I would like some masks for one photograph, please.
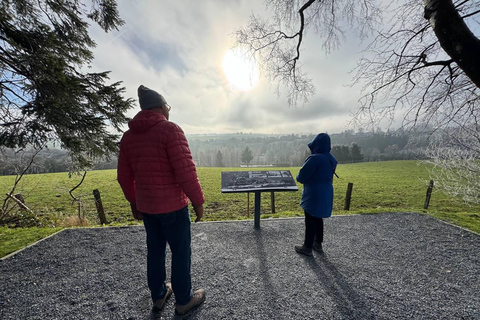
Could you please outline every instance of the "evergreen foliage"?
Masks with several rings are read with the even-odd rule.
[[[241,158],[242,162],[248,166],[249,164],[253,159],[253,157],[252,152],[248,146],[243,150]]]
[[[361,148],[355,143],[353,143],[350,148],[350,153],[352,161],[357,162],[362,161],[364,158],[363,154],[361,152]]]
[[[331,152],[339,163],[346,163],[359,162],[363,160],[364,156],[361,152],[361,147],[357,144],[352,142],[351,146],[345,145],[334,145],[332,148]]]
[[[222,167],[224,166],[223,161],[223,156],[220,150],[219,149],[216,156],[216,160],[215,165],[217,167]]]
[[[121,126],[129,120],[124,114],[132,105],[133,99],[124,99],[122,95],[125,90],[119,83],[106,84],[109,72],[91,73],[84,72],[92,62],[95,43],[89,36],[87,18],[101,25],[105,33],[125,23],[119,17],[115,0],[93,0],[89,6],[75,0],[49,1],[2,0],[0,8],[0,146],[11,148],[23,148],[29,146],[41,148],[51,141],[56,141],[64,149],[68,151],[79,168],[88,167],[94,158],[108,158],[117,151],[118,135],[111,132],[111,128],[119,132]]]

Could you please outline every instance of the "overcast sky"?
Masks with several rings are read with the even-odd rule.
[[[200,1],[156,0],[143,0],[139,1],[117,0],[121,17],[127,23],[118,30],[107,34],[92,24],[91,33],[98,46],[94,50],[93,71],[111,70],[111,81],[122,81],[127,90],[125,96],[137,99],[137,87],[142,84],[161,93],[172,107],[170,120],[180,125],[187,134],[246,132],[263,133],[314,133],[323,132],[336,133],[346,130],[352,113],[359,106],[360,86],[349,87],[353,74],[349,73],[356,65],[362,45],[357,38],[347,39],[339,50],[327,56],[321,49],[322,40],[312,30],[305,36],[301,61],[316,87],[316,93],[305,106],[289,107],[284,95],[277,97],[275,90],[261,74],[257,85],[249,90],[238,90],[229,83],[222,68],[222,61],[227,50],[232,47],[234,40],[232,35],[235,30],[246,25],[252,12],[259,15],[266,15],[263,0],[204,0]],[[137,102],[136,107],[127,114],[132,117],[140,110]]]

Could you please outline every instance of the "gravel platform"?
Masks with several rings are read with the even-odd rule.
[[[480,236],[422,214],[407,213],[342,216],[335,216],[325,221],[324,254],[315,253],[313,258],[297,255],[292,246],[302,243],[304,219],[261,220],[261,230],[255,230],[252,221],[192,223],[192,282],[195,288],[204,287],[208,295],[205,304],[194,310],[185,318],[192,319],[452,319],[480,319]],[[146,282],[146,257],[145,234],[142,226],[135,227],[76,229],[65,230],[0,262],[0,319],[174,319],[174,296],[170,299],[161,313],[152,313],[149,293]],[[170,251],[166,258],[170,262]]]

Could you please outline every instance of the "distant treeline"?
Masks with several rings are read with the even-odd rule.
[[[424,151],[428,144],[427,140],[430,135],[419,132],[407,132],[402,130],[390,131],[365,132],[361,131],[356,133],[352,130],[348,130],[338,134],[331,134],[333,147],[346,145],[350,146],[354,143],[359,146],[364,157],[363,161],[371,162],[376,161],[401,160],[410,160],[425,159]]]
[[[187,135],[192,155],[197,166],[222,167],[236,167],[241,165],[274,166],[301,166],[310,154],[307,145],[315,136],[314,134],[306,135],[269,135],[242,133],[230,134]],[[426,147],[424,136],[420,134],[401,131],[373,132],[363,132],[345,131],[338,134],[331,134],[332,144],[332,153],[340,163],[348,163],[364,161],[403,160],[419,159],[423,158],[422,150]],[[39,173],[66,172],[71,170],[71,162],[68,154],[63,150],[53,148],[41,152],[36,156],[35,160],[28,173]],[[24,151],[18,153],[8,150],[3,150],[0,162],[0,175],[17,174],[24,163],[26,163],[33,153],[32,151]],[[110,161],[98,162],[94,170],[117,168],[117,158]]]
[[[72,162],[70,157],[66,151],[58,148],[44,149],[36,155],[32,163],[26,173],[31,174],[44,173],[67,172],[72,171]],[[15,175],[21,173],[32,158],[34,154],[34,150],[24,150],[16,152],[10,149],[3,149],[0,156],[0,175]],[[117,166],[117,160],[116,158],[109,161],[98,162],[93,169],[95,170],[110,169],[115,169]]]
[[[187,136],[195,162],[199,166],[220,166],[233,167],[246,164],[242,156],[248,146],[253,157],[249,164],[254,165],[295,166],[301,166],[310,154],[307,144],[317,135],[312,134],[308,135],[266,135],[239,133],[235,134],[201,135]],[[419,159],[424,157],[422,152],[426,145],[424,135],[416,133],[409,133],[402,131],[392,131],[363,132],[345,131],[338,134],[331,134],[332,144],[332,153],[340,163],[348,163],[364,161],[403,160]]]

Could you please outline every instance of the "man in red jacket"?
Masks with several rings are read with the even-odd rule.
[[[173,291],[176,301],[176,313],[182,315],[205,300],[205,291],[200,289],[193,292],[191,285],[191,240],[190,217],[188,206],[190,198],[196,215],[196,223],[203,217],[203,204],[205,200],[186,138],[181,128],[173,122],[168,121],[170,108],[163,96],[142,85],[137,89],[141,110],[128,124],[129,130],[125,132],[120,143],[120,150],[118,162],[117,178],[126,198],[130,203],[135,218],[143,220],[147,238],[147,274],[148,284],[155,309],[160,311]],[[172,254],[171,283],[165,283],[166,273],[165,269],[166,243],[168,243]]]

